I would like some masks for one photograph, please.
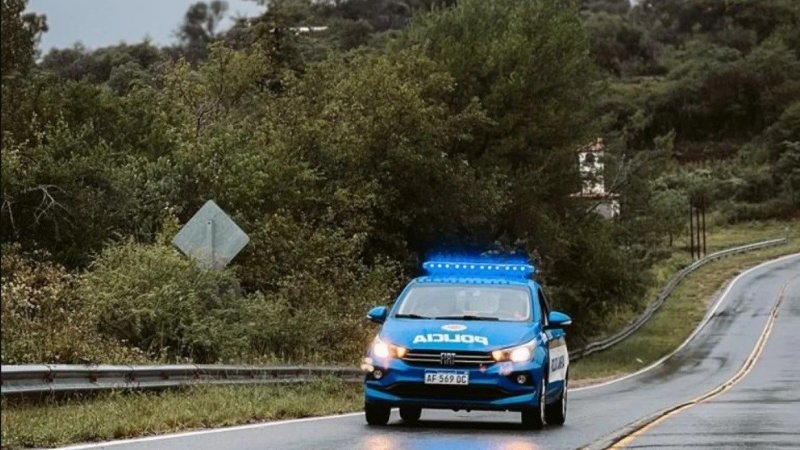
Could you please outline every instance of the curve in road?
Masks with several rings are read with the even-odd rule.
[[[754,364],[744,366],[741,375],[719,389],[668,413],[617,443],[620,448],[644,448],[648,447],[667,448],[718,448],[753,447],[774,449],[800,447],[800,348],[800,273],[785,284],[784,293],[765,329],[764,340],[755,350]]]

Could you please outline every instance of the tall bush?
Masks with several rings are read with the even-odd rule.
[[[235,277],[229,272],[213,272],[200,269],[172,248],[158,243],[150,245],[125,242],[105,249],[77,288],[78,293],[98,314],[98,330],[108,337],[127,342],[143,351],[152,358],[170,361],[186,358],[199,363],[215,362],[224,356],[229,349],[237,344],[236,339],[230,339],[232,330],[226,326],[224,311],[233,307],[240,298]]]
[[[2,251],[2,279],[0,290],[2,309],[2,363],[8,364],[53,363],[88,363],[139,362],[147,360],[142,353],[118,340],[97,333],[97,311],[90,307],[75,291],[76,278],[60,266],[49,261],[47,253],[23,254],[17,245],[4,245]]]

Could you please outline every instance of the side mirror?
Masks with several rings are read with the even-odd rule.
[[[385,322],[388,312],[387,308],[384,306],[377,306],[370,309],[367,315],[367,319],[371,321],[379,324]]]
[[[549,328],[561,328],[564,326],[571,325],[572,321],[570,317],[566,314],[561,312],[555,311],[551,311],[548,316]]]

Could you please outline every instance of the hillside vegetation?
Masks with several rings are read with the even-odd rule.
[[[427,254],[438,252],[516,252],[530,255],[557,308],[574,316],[573,345],[603,330],[610,317],[643,307],[651,280],[649,266],[685,250],[673,241],[687,233],[689,201],[708,204],[708,227],[761,219],[797,220],[800,205],[800,4],[791,0],[745,1],[643,1],[631,9],[625,1],[509,0],[335,1],[277,0],[257,19],[242,19],[224,33],[215,28],[225,11],[225,2],[197,3],[187,11],[174,46],[159,48],[147,41],[89,50],[79,45],[38,55],[36,38],[46,31],[46,18],[25,12],[25,0],[2,0],[2,363],[46,362],[349,362],[359,357],[374,331],[362,318],[369,305],[388,304]],[[169,244],[178,229],[210,198],[227,211],[252,240],[226,270],[212,273],[199,269]],[[576,151],[601,136],[606,144],[606,186],[620,196],[621,216],[608,221],[593,213],[592,205],[574,195],[581,187]],[[302,31],[307,26],[327,26],[321,31]]]

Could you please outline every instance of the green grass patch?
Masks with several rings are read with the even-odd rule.
[[[678,236],[673,243],[671,254],[666,258],[659,261],[650,268],[651,282],[643,301],[636,310],[632,309],[621,310],[605,319],[604,326],[597,329],[597,334],[588,340],[595,341],[612,334],[625,326],[635,319],[657,296],[670,279],[680,270],[693,262],[689,250],[689,236]],[[707,227],[706,247],[708,254],[738,246],[789,236],[791,242],[800,239],[800,222],[774,221],[745,222],[732,225],[716,226]]]
[[[800,222],[772,221],[764,221],[760,222],[747,222],[731,225],[708,227],[706,241],[706,254],[708,254],[738,246],[774,239],[782,238],[788,235],[792,241],[800,238]],[[690,243],[688,236],[679,236],[672,245],[674,250],[669,258],[660,261],[651,268],[654,280],[651,289],[649,298],[654,298],[672,276],[684,267],[690,264],[692,260],[688,250]]]
[[[2,399],[2,448],[49,447],[88,441],[103,441],[201,428],[216,427],[267,421],[334,414],[358,410],[363,402],[361,385],[356,383],[343,383],[332,379],[299,385],[198,386],[177,390],[157,392],[111,392],[79,399],[73,398],[29,401]]]
[[[762,224],[743,224],[718,230],[713,236],[715,244],[709,248],[709,253],[733,246],[785,236],[788,230],[790,244],[737,255],[712,262],[689,275],[672,294],[661,309],[636,333],[616,346],[573,363],[570,370],[571,379],[576,381],[605,378],[634,372],[650,364],[671,352],[689,336],[705,315],[712,296],[729,280],[746,269],[765,261],[787,254],[800,252],[800,227],[797,223],[773,222]],[[654,286],[648,297],[654,299],[655,295],[678,269],[689,263],[689,255],[676,255],[654,267],[654,274],[659,286]]]
[[[795,238],[800,237],[800,222],[774,221],[746,222],[711,228],[707,235],[707,252],[711,253],[738,245],[743,245],[761,241],[784,237],[788,235]],[[688,237],[682,237],[680,242],[685,245],[688,245]]]

